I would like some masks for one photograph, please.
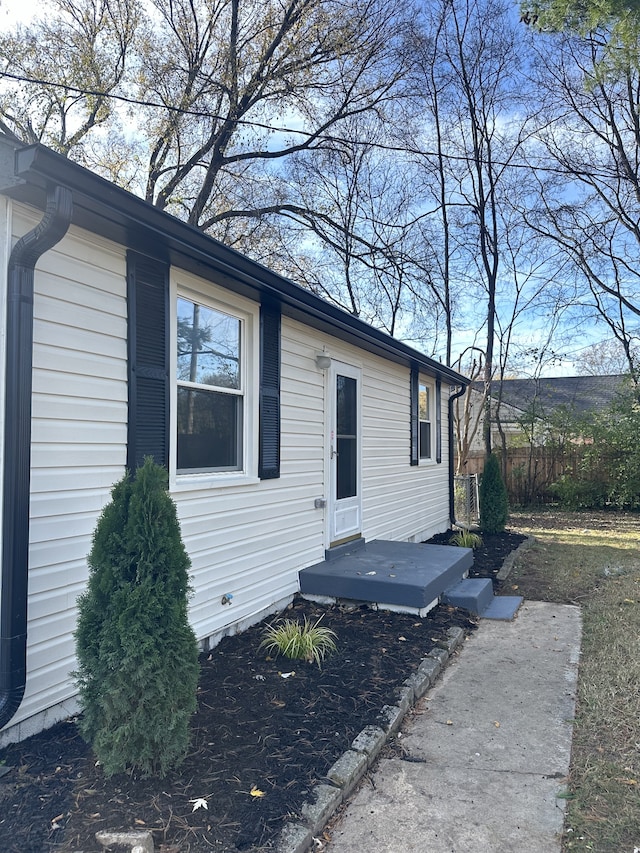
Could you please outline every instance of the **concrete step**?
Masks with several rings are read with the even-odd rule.
[[[446,591],[443,596],[443,602],[453,606],[463,608],[483,618],[507,621],[513,620],[524,599],[520,596],[494,596],[492,580],[483,578],[468,578],[462,580]]]
[[[484,612],[480,614],[482,618],[504,621],[512,621],[515,617],[523,601],[523,597],[519,596],[495,596]]]
[[[443,602],[453,606],[465,609],[476,615],[482,614],[489,606],[493,599],[493,585],[491,579],[481,578],[468,578],[460,581],[450,588],[446,590],[443,596]]]

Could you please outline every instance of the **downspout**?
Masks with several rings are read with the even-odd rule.
[[[8,265],[7,290],[5,414],[2,540],[0,628],[0,730],[12,719],[21,704],[26,683],[28,561],[30,497],[31,425],[33,341],[34,271],[38,258],[63,238],[70,224],[72,213],[72,193],[67,187],[49,188],[45,213],[39,224],[19,240],[12,250]]]
[[[456,524],[455,509],[454,480],[454,416],[453,405],[456,399],[462,396],[466,390],[466,386],[462,386],[458,391],[449,397],[448,406],[448,429],[449,437],[448,444],[449,466],[449,513],[450,523],[452,527]]]

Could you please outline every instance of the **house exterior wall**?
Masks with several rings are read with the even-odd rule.
[[[315,499],[328,497],[327,374],[315,365],[315,355],[325,347],[333,359],[361,368],[362,425],[363,535],[366,539],[419,540],[448,527],[447,385],[442,388],[442,462],[410,466],[410,412],[409,369],[283,317],[281,347],[281,466],[279,479],[229,478],[216,483],[200,478],[182,478],[170,470],[170,490],[176,503],[185,545],[192,560],[190,618],[198,639],[210,643],[284,607],[298,589],[298,570],[322,560],[328,543],[327,509],[315,507]],[[59,244],[40,258],[35,273],[34,342],[27,686],[22,705],[8,728],[0,734],[0,744],[23,738],[75,712],[75,686],[69,673],[75,668],[74,635],[77,596],[84,590],[88,574],[86,559],[97,519],[113,485],[125,472],[127,446],[127,343],[126,250],[118,245],[73,227]],[[12,240],[32,229],[42,217],[25,206],[14,204],[12,222]],[[215,285],[190,277],[195,290],[216,290]],[[232,604],[221,603],[230,593]]]
[[[362,368],[363,535],[366,539],[419,540],[448,527],[448,464],[409,465],[409,369],[368,354],[284,317],[282,324],[282,375],[281,476],[277,479],[201,488],[178,486],[172,493],[177,505],[185,545],[191,557],[194,594],[191,603],[192,624],[199,638],[234,630],[256,620],[256,615],[276,610],[298,590],[298,570],[322,560],[328,544],[326,510],[314,507],[315,498],[327,497],[327,444],[326,440],[327,374],[315,366],[315,354],[325,348],[334,359]],[[447,423],[446,394],[442,394],[442,425]],[[443,459],[447,460],[448,444],[443,426]],[[229,592],[233,597],[231,606],[220,602]]]
[[[448,386],[442,384],[441,415],[442,462],[426,461],[410,467],[410,433],[408,428],[410,413],[409,371],[401,366],[376,357],[366,364],[363,374],[363,507],[364,535],[366,539],[379,539],[421,541],[449,526],[448,481]]]

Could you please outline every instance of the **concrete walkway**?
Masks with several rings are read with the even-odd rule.
[[[526,601],[513,623],[484,620],[426,697],[417,704],[417,713],[405,726],[399,741],[403,758],[381,759],[349,802],[341,817],[328,829],[332,839],[324,849],[329,853],[411,853],[554,853],[559,852],[565,801],[557,796],[564,790],[569,765],[581,631],[580,611],[574,607]]]

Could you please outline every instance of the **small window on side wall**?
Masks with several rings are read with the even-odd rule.
[[[243,357],[243,330],[240,318],[183,297],[178,297],[177,304],[177,473],[194,472],[237,471],[243,469],[243,420],[244,416]]]
[[[419,460],[427,460],[432,458],[432,439],[431,416],[431,391],[430,387],[421,381],[419,384],[418,399],[418,430]]]

